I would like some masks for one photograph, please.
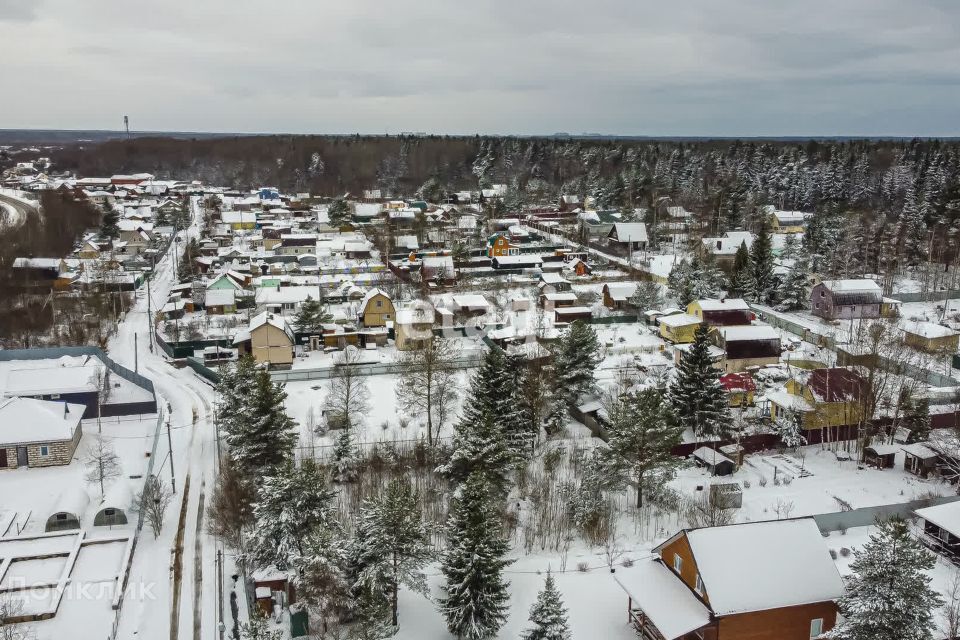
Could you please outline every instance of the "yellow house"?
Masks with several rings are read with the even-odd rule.
[[[855,370],[840,367],[801,371],[787,382],[785,393],[781,392],[768,393],[767,397],[771,403],[771,419],[776,420],[790,413],[799,417],[802,428],[810,430],[856,424],[860,421],[863,410],[863,400],[867,391],[865,381]]]
[[[295,338],[292,330],[282,316],[269,312],[263,312],[251,319],[249,329],[239,332],[233,343],[239,347],[240,355],[251,354],[258,363],[267,363],[274,366],[288,366],[293,363],[294,342]]]
[[[390,297],[379,288],[373,288],[367,292],[360,304],[359,319],[363,326],[368,327],[384,327],[388,321],[393,321],[395,317],[395,307]]]
[[[693,342],[696,331],[701,323],[700,319],[690,314],[683,313],[666,316],[662,316],[658,319],[660,336],[667,340],[676,344],[683,344]]]
[[[790,234],[797,234],[804,233],[805,215],[803,212],[795,211],[788,211],[772,210],[769,220],[771,233]]]
[[[733,407],[750,406],[754,405],[754,395],[756,386],[752,378],[747,373],[728,373],[720,377],[719,382],[727,394],[729,406]]]
[[[257,220],[256,212],[252,211],[225,211],[221,213],[221,222],[230,226],[233,231],[243,230],[251,230],[255,229]]]
[[[904,343],[913,348],[931,353],[957,352],[960,342],[960,334],[946,327],[930,322],[909,322],[902,325]]]
[[[81,259],[97,259],[101,256],[101,251],[99,246],[91,240],[86,240],[77,251],[77,257]]]
[[[519,248],[510,242],[509,238],[504,233],[498,233],[488,237],[487,248],[487,254],[490,258],[507,256],[519,254]]]

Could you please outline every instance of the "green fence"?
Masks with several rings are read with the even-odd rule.
[[[206,366],[202,360],[192,356],[188,356],[185,360],[187,366],[194,370],[199,375],[213,384],[219,383],[220,379],[220,374],[216,371]]]

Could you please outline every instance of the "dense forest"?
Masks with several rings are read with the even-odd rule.
[[[148,171],[162,177],[198,179],[208,184],[250,188],[263,185],[322,195],[361,194],[364,189],[381,189],[384,195],[405,196],[416,194],[437,202],[448,192],[499,183],[508,185],[506,210],[518,210],[524,205],[554,201],[560,193],[595,195],[601,207],[629,208],[667,202],[682,205],[701,216],[711,231],[757,227],[759,205],[772,204],[784,209],[815,211],[806,243],[814,261],[829,271],[885,270],[881,260],[894,260],[903,266],[920,264],[929,258],[949,265],[957,260],[960,243],[960,142],[939,140],[679,141],[495,137],[391,136],[246,136],[208,139],[141,138],[63,147],[54,156],[56,167],[87,175]]]

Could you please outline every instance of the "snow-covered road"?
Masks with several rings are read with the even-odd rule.
[[[144,286],[138,292],[136,301],[107,347],[111,357],[126,366],[137,369],[154,382],[160,404],[169,408],[170,439],[177,492],[167,513],[162,533],[158,539],[145,527],[133,564],[130,584],[153,585],[151,598],[125,600],[117,638],[215,638],[217,621],[216,562],[217,542],[206,533],[202,503],[213,487],[217,461],[217,445],[214,421],[214,390],[189,369],[175,369],[159,348],[150,349],[151,324],[148,315],[147,291]],[[149,308],[154,312],[164,304],[175,278],[172,254],[176,247],[198,235],[199,201],[192,200],[193,223],[158,263],[151,285]],[[166,483],[170,482],[171,461],[162,440],[159,450],[165,452],[155,472]],[[182,554],[174,554],[181,509],[186,511],[181,541]],[[182,578],[177,590],[172,580],[175,567]]]

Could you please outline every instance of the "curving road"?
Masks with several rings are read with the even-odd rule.
[[[26,203],[23,200],[0,193],[0,230],[12,227],[18,227],[22,225],[29,215],[39,215],[39,209]]]

